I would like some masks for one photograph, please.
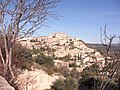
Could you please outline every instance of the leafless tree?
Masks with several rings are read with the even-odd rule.
[[[104,80],[106,81],[104,82],[105,81],[102,82],[100,86],[100,90],[104,90],[107,86],[109,83],[109,81],[113,79],[116,74],[117,70],[119,70],[120,68],[119,66],[120,62],[120,55],[117,54],[118,52],[111,50],[112,46],[112,43],[115,38],[117,38],[117,36],[115,35],[111,35],[110,38],[107,34],[107,27],[106,26],[108,25],[105,24],[104,28],[100,28],[101,32],[101,42],[104,48],[105,52],[104,55],[105,53],[105,67],[107,68],[101,67],[103,68],[101,77],[103,81]]]
[[[12,62],[12,50],[16,41],[21,38],[25,37],[32,34],[34,32],[43,26],[46,25],[46,20],[50,17],[57,18],[56,14],[54,14],[55,9],[57,5],[60,0],[0,0],[0,35],[3,39],[3,45],[5,52],[4,54],[2,51],[2,47],[0,47],[0,60],[1,60],[4,67],[4,77],[6,78],[8,72],[12,79],[10,80],[14,79],[15,76],[14,75],[11,64]],[[2,55],[5,54],[5,57]]]

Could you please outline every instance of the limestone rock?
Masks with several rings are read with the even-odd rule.
[[[17,81],[15,82],[18,82],[19,88],[21,90],[45,90],[50,88],[50,84],[51,86],[53,82],[57,80],[55,79],[59,79],[60,77],[61,76],[57,76],[53,75],[51,76],[46,73],[46,72],[41,69],[37,70],[39,69],[35,69],[31,71],[26,70],[21,73],[17,78]]]
[[[6,80],[1,76],[0,77],[0,90],[16,90],[11,86],[10,86]]]

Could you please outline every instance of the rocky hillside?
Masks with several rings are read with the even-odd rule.
[[[71,71],[74,67],[75,64],[75,66],[77,71],[82,72],[82,70],[88,66],[88,67],[97,62],[102,62],[99,64],[103,65],[104,63],[104,58],[99,52],[94,49],[87,46],[83,41],[78,38],[71,37],[65,34],[65,33],[59,32],[61,33],[54,33],[48,36],[34,37],[24,38],[19,40],[19,41],[22,45],[26,47],[34,50],[34,49],[40,51],[51,58],[52,56],[55,66],[56,64],[57,68],[62,67],[66,67],[63,69],[67,69]],[[54,73],[51,75],[47,74],[44,70],[40,69],[38,69],[34,68],[34,69],[30,71],[26,70],[21,73],[17,78],[17,80],[19,88],[22,88],[19,90],[28,90],[26,89],[33,90],[38,90],[49,89],[53,82],[57,79],[61,78],[61,76],[60,72]],[[32,56],[35,56],[40,55],[40,52],[39,52]]]
[[[24,38],[19,40],[19,41],[22,45],[32,49],[32,48],[41,49],[42,52],[43,50],[45,54],[49,56],[52,56],[58,59],[60,58],[69,57],[70,57],[70,60],[75,60],[82,61],[83,64],[88,63],[92,63],[102,61],[104,64],[104,57],[99,53],[101,52],[99,52],[94,49],[88,47],[83,41],[78,38],[71,37],[65,34],[65,33],[59,32],[61,33],[55,33],[51,34],[48,36],[34,37]]]

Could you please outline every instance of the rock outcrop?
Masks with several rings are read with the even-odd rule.
[[[11,86],[10,86],[6,80],[1,76],[0,77],[0,90],[16,90]]]
[[[46,73],[44,73],[46,72],[40,69],[38,70],[39,69],[35,69],[31,71],[26,70],[21,73],[17,78],[17,81],[16,81],[18,84],[19,89],[22,90],[44,90],[49,89],[53,82],[57,80],[56,79],[62,78],[63,77],[53,75],[51,76]]]

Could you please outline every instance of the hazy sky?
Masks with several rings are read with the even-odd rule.
[[[120,35],[120,0],[64,0],[58,5],[57,9],[58,13],[57,14],[61,15],[61,16],[60,20],[58,20],[50,19],[48,22],[48,26],[49,24],[50,28],[43,28],[35,33],[35,35],[39,35],[43,36],[48,35],[51,33],[56,32],[63,32],[69,35],[74,37],[78,37],[84,41],[88,43],[100,43],[100,38],[99,40],[100,34],[100,27],[103,27],[106,22],[107,24],[107,31],[109,35],[114,34]]]

